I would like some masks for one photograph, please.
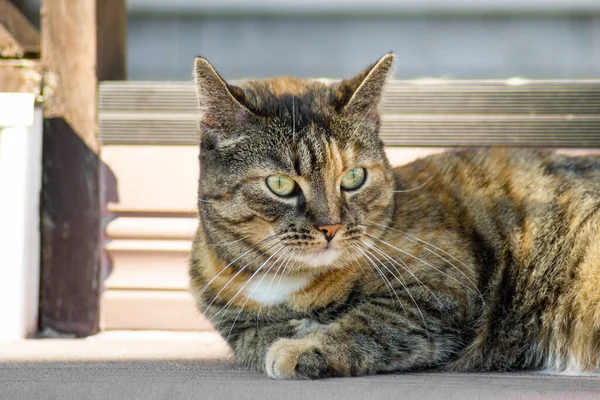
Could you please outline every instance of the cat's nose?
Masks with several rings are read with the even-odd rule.
[[[319,230],[323,232],[328,242],[330,242],[334,237],[337,232],[341,226],[340,224],[334,224],[332,225],[323,225],[318,227]]]

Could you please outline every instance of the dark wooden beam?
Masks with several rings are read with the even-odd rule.
[[[102,79],[125,79],[125,0],[41,0],[42,62],[46,70],[44,113],[43,183],[41,211],[42,217],[42,245],[40,326],[42,330],[50,330],[82,336],[96,333],[99,328],[100,262],[101,246],[100,192],[99,175],[100,165],[97,135],[97,83]]]
[[[0,0],[0,57],[5,58],[21,58],[26,55],[31,56],[35,56],[39,54],[40,50],[40,37],[39,33],[26,17],[21,14],[17,7],[7,0]]]

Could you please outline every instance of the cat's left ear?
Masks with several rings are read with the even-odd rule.
[[[395,56],[393,53],[388,53],[381,58],[378,62],[367,68],[356,76],[350,79],[341,81],[339,89],[347,95],[349,99],[343,108],[344,112],[349,115],[355,115],[361,118],[370,117],[378,118],[378,108],[389,75],[392,67]]]

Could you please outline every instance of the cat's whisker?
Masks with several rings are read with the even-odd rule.
[[[291,260],[293,256],[293,250],[286,254],[273,275],[270,281],[266,291],[264,297],[259,306],[256,319],[257,323],[257,332],[258,332],[260,316],[263,307],[271,287],[275,279],[283,266]],[[266,273],[265,276],[270,272],[270,268]],[[249,296],[251,297],[254,292]]]
[[[396,281],[401,285],[408,295],[416,308],[418,313],[420,316],[424,326],[426,333],[429,339],[429,330],[424,316],[416,300],[410,291],[404,280],[400,274],[397,275],[392,271],[371,251],[367,250],[368,253],[384,268],[389,272]],[[394,290],[397,298],[398,298],[397,294]]]
[[[374,228],[383,230],[388,229],[405,235],[406,239],[410,240],[414,243],[420,243],[427,246],[431,247],[437,250],[451,258],[457,262],[465,268],[468,268],[465,263],[446,251],[431,243],[407,232],[405,232],[390,226],[376,224],[374,225],[364,225],[366,226],[370,226]],[[458,268],[447,259],[438,253],[426,247],[425,249],[436,256],[442,260],[446,262],[455,268]],[[469,279],[469,277],[465,275],[465,278]]]
[[[212,316],[211,321],[215,318],[222,312],[232,304],[254,278],[264,267],[269,261],[281,251],[285,249],[285,247],[281,247],[281,248],[277,250],[270,256],[267,259],[250,277],[238,290],[234,296],[227,302],[225,306],[220,309],[217,313]]]
[[[375,224],[377,225],[363,225],[373,227],[377,229],[382,229],[382,228],[389,229],[402,234],[406,236],[404,237],[409,240],[413,243],[419,243],[423,245],[429,246],[443,253],[452,258],[460,264],[466,269],[467,267],[463,262],[455,257],[451,254],[436,246],[411,234],[391,227],[387,227],[384,225]],[[433,254],[454,268],[466,278],[476,290],[481,297],[482,295],[476,285],[462,270],[452,263],[447,259],[435,251],[428,248],[424,246],[425,250]],[[381,228],[378,228],[379,225]]]
[[[211,244],[207,244],[207,246],[212,247],[226,246],[241,242],[242,241],[249,239],[249,236],[246,236],[239,239],[233,241],[227,242],[215,243]]]
[[[197,301],[200,297],[211,284],[223,273],[237,261],[252,251],[256,251],[258,247],[262,245],[278,238],[277,235],[272,235],[262,240],[252,247],[244,252],[233,260],[220,271],[206,283],[197,295],[195,300]],[[251,263],[261,256],[261,254],[251,261]],[[274,246],[270,246],[267,250],[272,247]]]
[[[292,95],[292,128],[293,130],[292,135],[294,139],[295,137],[295,129],[296,125],[295,116],[295,96]]]
[[[248,302],[252,297],[260,284],[271,270],[277,264],[281,258],[280,254],[273,263],[268,267],[266,271],[262,276],[258,283],[254,288],[250,294],[246,296],[246,300],[240,308],[236,316],[236,317],[231,325],[229,332],[227,336],[226,341],[228,341],[230,336],[237,321],[241,313],[245,308],[245,307]],[[249,283],[252,279],[252,277],[246,282]],[[282,250],[284,249],[286,248],[282,248]],[[259,311],[260,314],[260,308]],[[262,306],[262,301],[261,304]]]
[[[421,239],[414,235],[404,231],[388,226],[381,224],[374,224],[371,220],[371,225],[364,225],[366,226],[379,227],[379,229],[388,229],[402,234],[418,242],[422,243],[435,249],[441,252],[454,260],[463,266],[463,267],[468,268],[464,262],[457,258],[453,255],[435,245],[431,243]],[[449,263],[449,261],[443,258],[441,258],[445,261]],[[438,253],[434,253],[440,257]]]
[[[395,291],[392,284],[387,278],[383,272],[367,254],[364,250],[357,245],[352,245],[362,256],[377,272],[382,279],[386,286],[391,297],[395,296],[398,301],[398,303],[403,310],[408,319],[408,315],[405,308],[403,303]]]
[[[422,282],[408,267],[402,260],[397,260],[387,254],[380,249],[374,244],[371,244],[363,240],[363,244],[364,244],[394,264],[402,268],[406,272],[411,275],[412,278],[421,286],[426,290],[437,300],[440,305],[442,303],[437,296],[433,293],[429,287]]]
[[[352,261],[354,265],[356,265],[361,271],[363,275],[367,276],[366,272],[363,268],[358,259],[353,259]],[[345,252],[345,253],[354,258],[352,254],[349,250],[348,248],[344,248]],[[349,268],[350,270],[350,265],[343,268]],[[358,255],[358,252],[357,253]],[[360,257],[360,254],[359,255]]]
[[[284,248],[283,247],[278,250],[265,261],[246,281],[238,290],[232,298],[223,306],[221,308],[217,313],[212,315],[209,321],[213,321],[216,316],[224,311],[228,311],[231,307],[238,296],[242,293],[244,289],[256,275],[258,273],[259,273],[269,260],[280,251]],[[247,302],[248,302],[249,298],[247,298],[243,305],[239,308],[242,310],[244,309]],[[219,320],[219,324],[221,323],[226,314],[225,312]]]
[[[432,181],[434,177],[432,176],[426,181],[420,185],[419,185],[416,187],[410,189],[402,190],[395,190],[391,192],[395,193],[407,193],[416,191],[422,188]]]
[[[283,277],[290,273],[297,264],[298,263],[301,251],[298,251],[295,255],[293,262],[291,265],[286,265],[283,270],[280,276],[279,280],[277,284],[276,289],[279,288],[280,285]]]
[[[370,115],[373,108],[378,103],[372,103],[371,105],[359,123],[356,127],[352,135],[353,136],[355,136],[362,125],[366,119],[368,115]]]
[[[270,291],[270,289],[275,279],[282,268],[285,265],[289,264],[289,263],[292,258],[294,254],[294,250],[293,250],[288,253],[289,255],[284,258],[284,259],[275,272],[268,286],[264,297],[267,298]],[[258,325],[258,320],[262,307],[264,303],[264,299],[260,304],[259,309],[257,315],[257,323]]]
[[[366,245],[371,246],[371,248],[379,253],[393,263],[401,268],[413,277],[417,283],[430,293],[433,298],[437,301],[439,306],[442,308],[444,307],[444,303],[440,299],[429,287],[414,274],[405,262],[401,259],[395,259],[387,254],[382,250],[378,248],[375,244],[364,242]],[[444,314],[448,315],[447,313]]]
[[[253,262],[265,255],[267,251],[279,244],[279,241],[269,247],[263,253],[259,255],[248,264],[245,265],[237,271],[212,299],[208,306],[206,306],[204,314],[206,314],[207,310],[211,307],[214,302],[233,280],[249,267]],[[282,249],[278,249],[274,254],[269,257],[265,263],[269,261],[273,256]]]
[[[443,275],[449,279],[470,290],[474,290],[478,295],[482,301],[484,301],[483,297],[479,291],[476,286],[472,287],[467,285],[428,262],[418,257],[383,240],[369,235],[365,235],[373,240],[377,240],[386,245],[391,247],[400,252],[412,258],[433,269],[439,273]]]

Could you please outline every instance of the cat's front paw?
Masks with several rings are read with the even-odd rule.
[[[280,339],[270,346],[266,359],[266,371],[269,377],[276,379],[316,379],[328,376],[331,376],[330,368],[318,341],[313,338],[304,338],[302,339]]]

